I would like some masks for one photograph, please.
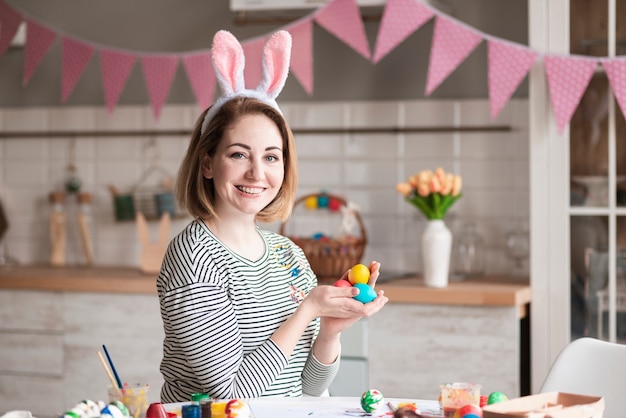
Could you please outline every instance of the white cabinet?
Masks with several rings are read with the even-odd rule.
[[[329,389],[331,396],[360,396],[369,388],[368,359],[368,319],[362,319],[342,333],[341,340],[342,349],[340,369],[333,383]]]
[[[457,381],[483,384],[482,394],[500,390],[511,398],[520,396],[520,358],[521,336],[519,310],[517,306],[472,306],[388,303],[383,310],[369,319],[369,380],[371,385],[388,397],[402,397],[418,399],[438,399],[440,383]]]
[[[103,344],[107,346],[122,380],[129,383],[144,382],[152,386],[149,396],[150,402],[157,402],[162,381],[159,366],[161,358],[163,334],[157,295],[126,295],[102,293],[2,290],[0,294],[0,414],[9,410],[29,410],[38,418],[57,417],[67,409],[83,399],[106,400],[106,387],[110,383],[97,355]]]

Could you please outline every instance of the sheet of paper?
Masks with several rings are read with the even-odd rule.
[[[420,400],[401,398],[387,398],[384,405],[378,410],[372,413],[365,413],[360,406],[360,399],[356,397],[296,397],[292,398],[276,397],[267,397],[247,400],[254,418],[311,418],[334,417],[366,417],[379,418],[384,417],[388,418],[393,416],[391,409],[387,406],[387,402],[391,402],[396,408],[399,403],[415,403],[423,417],[443,418],[443,414],[437,401],[429,400]],[[165,409],[169,412],[175,412],[180,418],[182,406],[191,402],[164,404]]]
[[[391,409],[385,404],[378,410],[372,413],[365,413],[360,406],[360,399],[356,397],[323,397],[319,398],[309,397],[299,398],[263,398],[248,400],[255,418],[279,418],[283,417],[298,418],[333,417],[389,417],[393,415]],[[437,401],[391,398],[385,400],[396,406],[401,402],[415,402],[421,414],[425,416],[439,417],[443,416]]]

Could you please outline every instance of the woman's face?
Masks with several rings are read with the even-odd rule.
[[[213,157],[206,156],[203,165],[204,178],[213,179],[215,191],[215,210],[220,218],[243,214],[254,216],[270,203],[277,195],[281,187],[284,176],[283,143],[279,130],[272,120],[261,114],[245,115],[227,129]]]

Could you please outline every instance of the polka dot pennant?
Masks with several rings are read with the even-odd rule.
[[[598,61],[590,58],[569,56],[547,56],[544,60],[553,111],[556,119],[557,126],[559,133],[563,133],[566,126],[569,122],[581,99],[595,71]]]
[[[371,55],[363,23],[360,14],[360,10],[356,0],[331,0],[326,6],[318,10],[314,18],[317,23],[364,57],[369,60]]]
[[[136,56],[132,54],[110,49],[104,49],[100,51],[100,61],[104,94],[106,104],[108,112],[112,113],[118,101],[134,65],[136,61]]]
[[[425,94],[429,96],[461,63],[480,43],[483,39],[479,34],[474,31],[467,28],[463,25],[456,23],[450,19],[438,16],[435,21],[433,37],[430,55],[429,67]]]
[[[381,21],[377,38],[374,56],[371,62],[376,63],[380,60],[410,35],[418,29],[434,16],[434,12],[422,4],[414,0],[387,0]]]
[[[141,62],[147,89],[150,97],[155,119],[159,119],[161,110],[168,96],[176,71],[178,64],[178,57],[171,55],[145,55],[141,58]]]
[[[212,68],[211,55],[211,51],[201,52],[187,55],[182,58],[182,62],[196,98],[196,100],[201,109],[206,109],[211,105],[215,89],[216,81],[215,73]]]
[[[25,63],[22,84],[27,85],[35,70],[50,47],[57,37],[57,33],[51,29],[48,28],[31,19],[26,19],[26,33],[27,41],[25,46],[24,59]]]
[[[63,70],[62,81],[61,103],[65,103],[71,94],[76,84],[80,79],[94,51],[94,47],[89,44],[66,37],[62,39],[62,66]]]
[[[606,73],[617,101],[623,114],[626,115],[626,57],[622,57],[622,58],[610,60],[604,59],[601,61]]]
[[[491,118],[495,119],[510,98],[530,69],[537,58],[538,54],[532,50],[510,43],[494,40],[488,40],[488,75]]]

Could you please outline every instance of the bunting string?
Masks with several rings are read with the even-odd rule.
[[[294,51],[290,68],[296,79],[309,96],[314,93],[313,54],[313,22],[320,26],[374,65],[380,61],[407,38],[434,18],[434,25],[425,90],[425,96],[431,95],[484,40],[487,45],[487,73],[491,118],[496,119],[533,66],[538,63],[543,65],[549,89],[552,108],[560,133],[566,128],[596,69],[600,67],[605,70],[611,87],[622,112],[626,115],[626,57],[591,57],[572,54],[554,54],[536,50],[527,46],[489,35],[440,11],[421,0],[388,0],[385,4],[372,54],[366,35],[357,0],[330,0],[323,6],[296,21],[280,27],[292,34]],[[108,111],[113,112],[134,66],[139,62],[154,115],[157,120],[169,94],[177,68],[181,64],[199,106],[204,109],[212,102],[216,85],[210,55],[210,48],[194,51],[152,53],[128,50],[98,44],[71,35],[51,26],[0,0],[0,58],[5,54],[20,25],[24,23],[26,27],[22,84],[26,86],[55,40],[60,39],[62,51],[61,103],[66,103],[93,56],[97,56],[100,62],[105,102]],[[249,64],[245,69],[248,87],[258,84],[261,76],[260,57],[268,34],[241,41]]]

